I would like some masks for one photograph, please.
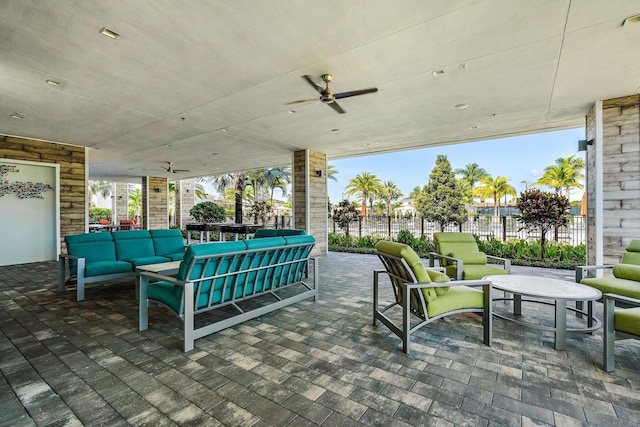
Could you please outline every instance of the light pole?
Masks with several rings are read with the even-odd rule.
[[[528,190],[528,182],[525,180],[524,180],[520,182],[525,184],[525,192],[529,191]]]

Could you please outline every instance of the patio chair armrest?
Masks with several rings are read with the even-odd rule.
[[[627,304],[640,307],[640,300],[628,297],[615,294],[607,293],[603,295],[603,297],[606,303],[606,300],[613,300],[626,303]]]
[[[154,279],[157,281],[163,281],[175,284],[176,285],[184,287],[184,286],[187,281],[177,279],[176,277],[169,276],[151,272],[138,272],[138,275],[145,278],[149,281],[149,279]]]
[[[70,260],[74,259],[78,259],[82,258],[74,255],[66,254],[61,254],[63,253],[59,254],[59,257],[62,258]]]
[[[432,259],[436,258],[439,259],[444,259],[456,262],[458,262],[461,260],[450,256],[440,254],[436,252],[430,252],[429,254],[429,258]]]
[[[405,283],[406,289],[415,289],[432,288],[439,287],[462,286],[475,287],[479,286],[492,285],[492,282],[487,280],[451,280],[453,281],[443,282],[417,283]]]
[[[498,257],[496,256],[486,255],[487,259],[489,260],[496,261],[493,263],[502,264],[503,264],[508,274],[510,274],[511,266],[511,260],[506,258]]]
[[[587,271],[591,270],[606,269],[610,269],[614,268],[614,265],[587,265],[583,266],[576,266],[575,269],[575,282],[578,283],[585,277]]]

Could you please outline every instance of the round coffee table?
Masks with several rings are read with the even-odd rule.
[[[543,330],[553,331],[555,335],[555,350],[566,350],[566,333],[571,332],[587,333],[597,330],[601,324],[600,320],[593,316],[593,302],[603,296],[599,290],[573,282],[537,276],[515,275],[491,275],[483,278],[491,281],[493,288],[513,294],[513,298],[494,298],[493,301],[514,301],[514,316],[522,316],[522,301],[551,305],[555,305],[555,323],[554,327],[545,326],[523,321],[493,312],[495,316],[518,324]],[[587,326],[583,328],[573,328],[567,329],[567,310],[575,312],[578,317],[587,316]],[[567,307],[567,301],[587,301],[587,312],[576,308]],[[522,296],[536,298],[536,299],[523,299]],[[552,300],[551,302],[543,300]]]

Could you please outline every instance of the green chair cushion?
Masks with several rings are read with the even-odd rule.
[[[631,308],[620,310],[616,310],[614,314],[614,326],[615,330],[616,330],[640,336],[640,307]]]
[[[486,276],[491,275],[503,275],[508,274],[506,270],[502,268],[490,265],[464,265],[463,271],[462,280],[479,280]],[[447,267],[447,273],[455,278],[456,272],[456,267]]]
[[[262,237],[264,238],[245,240],[246,249],[252,250],[268,248],[276,246],[281,246],[286,244],[285,240],[281,237]]]
[[[90,277],[99,276],[109,274],[123,273],[134,272],[132,264],[124,261],[117,261],[113,260],[111,261],[98,261],[87,263],[85,265],[84,277]]]
[[[279,229],[277,230],[276,231],[276,236],[289,236],[302,235],[306,235],[305,231],[304,230],[292,229]]]
[[[632,240],[626,250],[630,252],[640,252],[640,241],[639,239],[635,239],[633,240]]]
[[[604,278],[588,278],[582,279],[580,283],[597,289],[603,293],[611,293],[629,297],[631,298],[640,299],[640,282],[636,281],[612,277],[606,277]]]
[[[172,254],[167,254],[161,255],[164,257],[168,258],[172,261],[180,261],[184,258],[185,252],[181,252]]]
[[[616,278],[620,278],[624,279],[637,281],[640,282],[640,265],[624,264],[619,264],[614,266],[613,270],[613,274]]]
[[[435,300],[431,302],[427,305],[427,310],[429,317],[434,317],[451,311],[461,309],[476,308],[483,309],[483,291],[464,286],[454,286],[445,294],[440,296]]]
[[[622,256],[621,263],[623,264],[636,265],[640,265],[640,252],[635,252],[625,251]]]
[[[445,283],[450,281],[450,278],[444,273],[429,269],[426,269],[428,275],[432,282],[439,283]],[[439,287],[433,288],[438,296],[442,295],[449,291],[450,287],[446,286],[447,287]],[[423,293],[425,291],[423,288]],[[426,299],[426,294],[425,297]]]
[[[476,251],[464,250],[463,251],[459,250],[454,251],[448,255],[463,261],[465,267],[468,265],[482,265],[487,264],[487,259],[486,254],[482,252],[478,252],[476,247]]]
[[[418,283],[431,283],[432,281],[427,269],[426,269],[420,258],[410,246],[401,243],[386,241],[380,241],[375,245],[376,250],[383,253],[402,258],[406,261],[407,265],[411,268]],[[434,288],[422,289],[425,300],[429,303],[438,297],[438,292],[445,293],[448,287],[442,287],[442,289]]]
[[[283,235],[282,237],[287,245],[307,244],[311,244],[316,242],[315,237],[311,235],[301,234],[303,235]]]

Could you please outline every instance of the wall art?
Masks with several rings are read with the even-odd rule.
[[[48,184],[37,182],[28,181],[26,182],[16,181],[12,182],[6,177],[10,173],[15,173],[20,172],[16,165],[12,165],[0,164],[0,197],[10,194],[13,194],[20,199],[29,199],[36,198],[43,199],[44,197],[41,193],[54,190],[54,187]]]

